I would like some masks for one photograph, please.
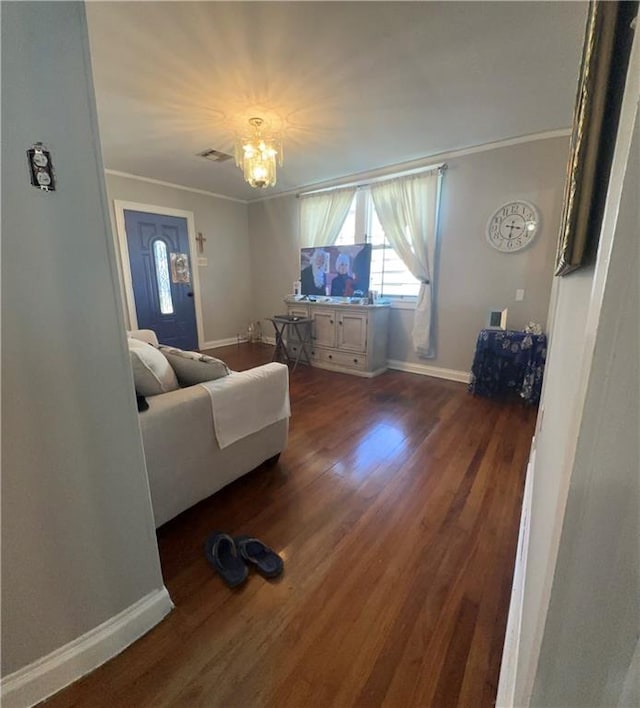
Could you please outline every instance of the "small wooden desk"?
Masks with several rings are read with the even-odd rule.
[[[311,342],[311,331],[312,319],[286,315],[277,315],[269,319],[274,325],[276,345],[272,361],[281,361],[289,366],[293,365],[292,372],[297,367],[298,363],[311,364],[308,347]],[[300,344],[296,355],[292,355],[287,348],[287,342],[293,338]]]

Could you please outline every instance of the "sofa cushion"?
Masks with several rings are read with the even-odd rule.
[[[143,329],[141,330],[137,330],[127,331],[127,337],[137,339],[152,345],[153,346],[158,347],[158,341],[154,331],[147,329]]]
[[[133,372],[135,388],[138,394],[145,396],[152,396],[178,389],[179,385],[175,373],[166,357],[157,349],[149,344],[136,339],[130,338],[128,342],[130,359]]]
[[[218,379],[228,375],[230,371],[227,365],[219,359],[195,352],[182,350],[164,345],[160,345],[159,349],[167,359],[173,368],[178,380],[183,387]]]

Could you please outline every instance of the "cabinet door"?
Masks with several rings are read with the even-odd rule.
[[[361,352],[365,352],[367,347],[367,322],[368,318],[366,313],[357,313],[339,312],[337,331],[337,345],[339,349]]]
[[[311,317],[313,321],[312,330],[312,337],[314,346],[336,347],[336,313],[332,310],[326,310],[313,308],[311,312]]]

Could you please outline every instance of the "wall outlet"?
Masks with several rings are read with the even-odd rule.
[[[517,289],[516,292],[515,296],[515,300],[519,302],[524,300],[525,290],[523,289]]]

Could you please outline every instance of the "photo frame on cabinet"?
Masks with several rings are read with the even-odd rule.
[[[632,23],[638,12],[638,2],[607,2],[603,0],[592,0],[589,5],[578,88],[574,110],[574,115],[559,237],[557,248],[555,275],[564,276],[591,262],[595,259],[604,210],[628,63],[634,34]]]

